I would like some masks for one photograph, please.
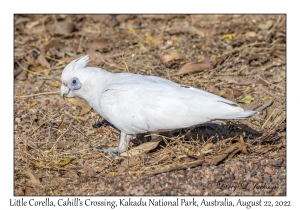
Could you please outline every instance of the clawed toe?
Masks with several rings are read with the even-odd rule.
[[[115,157],[119,154],[119,148],[117,147],[111,147],[106,149],[104,148],[101,150],[104,151],[102,152],[109,153]]]

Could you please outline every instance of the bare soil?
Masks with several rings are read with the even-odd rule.
[[[286,15],[129,15],[15,15],[14,70],[14,189],[15,195],[209,195],[286,195]],[[232,136],[219,136],[216,142],[213,137],[204,138],[199,130],[190,128],[190,136],[181,131],[159,136],[161,142],[149,151],[128,157],[116,157],[100,152],[96,149],[118,145],[120,132],[110,125],[94,128],[93,125],[103,119],[93,110],[80,115],[82,108],[62,99],[59,93],[61,72],[70,61],[85,54],[90,56],[90,66],[100,67],[112,72],[127,72],[164,77],[173,81],[205,90],[239,103],[244,109],[262,109],[261,114],[245,120],[231,122],[244,126],[235,128],[240,132]],[[132,148],[143,144],[149,138],[141,137],[131,143]],[[246,126],[262,134],[253,138],[253,133],[245,131]],[[250,101],[243,100],[247,96],[253,97]]]

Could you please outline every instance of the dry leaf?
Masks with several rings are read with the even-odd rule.
[[[277,74],[277,78],[273,81],[274,84],[279,83],[285,79],[286,77],[286,71],[285,70],[281,70],[280,73],[281,74]]]
[[[233,90],[229,88],[224,88],[224,89],[220,91],[220,95],[228,99],[229,99],[233,98],[234,94],[233,95]]]
[[[46,60],[45,55],[46,51],[47,51],[51,48],[56,48],[65,46],[63,44],[56,40],[54,41],[49,44],[45,46],[41,49],[41,52],[37,59],[38,62],[43,66],[47,68],[50,68],[50,63]]]
[[[205,152],[209,150],[214,144],[213,143],[209,143],[205,145],[201,150],[201,152]]]
[[[17,69],[14,73],[17,80],[25,81],[27,78],[28,66],[29,65],[24,62],[20,62],[22,63],[18,63],[19,67]]]
[[[36,26],[40,24],[42,22],[39,20],[38,20],[31,22],[27,22],[25,26],[27,29],[31,29]]]
[[[241,149],[236,149],[230,153],[227,158],[228,159],[234,158],[232,157],[237,154],[240,150]]]
[[[24,103],[24,106],[29,107],[35,106],[37,103],[38,102],[32,102],[30,103]]]
[[[157,37],[152,37],[152,38],[151,42],[155,45],[160,45],[162,42],[163,41],[161,36],[155,36]]]
[[[171,29],[167,31],[170,35],[181,33],[183,33],[198,34],[200,36],[204,37],[206,35],[213,35],[215,33],[214,30],[206,28],[202,28],[193,26],[190,26],[186,24],[179,26],[174,27],[176,28],[171,28]]]
[[[28,23],[31,19],[32,18],[24,17],[17,17],[17,19],[15,21],[15,25],[17,25],[22,23],[26,23],[27,22]]]
[[[49,48],[49,51],[51,55],[52,56],[58,58],[60,58],[64,57],[65,53],[64,51],[60,51],[56,49],[51,48],[50,50]]]
[[[74,29],[75,28],[74,24],[67,21],[60,21],[62,22],[57,22],[57,24],[55,26],[54,33],[57,34],[66,35],[70,35],[70,34]]]
[[[32,71],[37,72],[41,72],[45,70],[45,68],[43,66],[39,65],[35,66],[33,66],[29,69]]]
[[[180,75],[184,74],[193,73],[201,71],[212,68],[212,66],[210,64],[204,63],[191,62],[186,64],[176,73],[176,75]]]
[[[162,56],[162,62],[165,64],[169,62],[169,61],[182,59],[182,56],[176,52],[172,52],[168,54]]]
[[[225,159],[228,155],[229,154],[222,154],[220,155],[219,155],[215,157],[212,158],[210,162],[211,165],[215,165],[219,162]]]
[[[120,154],[120,156],[125,157],[129,156],[133,156],[141,154],[146,153],[151,150],[156,148],[160,141],[156,141],[158,142],[147,142],[136,147],[129,151],[127,151],[123,153]]]
[[[96,173],[94,169],[90,167],[85,164],[83,166],[83,173],[91,177],[93,177],[97,174]]]
[[[76,48],[71,46],[64,46],[60,48],[62,49],[62,50],[69,55],[70,54],[74,55],[76,51]]]
[[[271,175],[274,175],[276,173],[268,167],[266,167],[265,169],[265,173],[266,172]]]
[[[106,48],[109,46],[109,42],[107,40],[101,39],[99,40],[97,39],[93,41],[90,47],[91,49],[98,50]]]
[[[35,177],[33,173],[30,171],[22,171],[21,173],[28,176],[30,179],[32,184],[34,184],[39,185],[40,183],[39,179]]]
[[[271,28],[273,26],[274,22],[273,20],[269,20],[264,23],[261,23],[257,25],[258,28],[262,30],[267,30]]]
[[[17,80],[23,81],[27,80],[27,76],[28,76],[27,72],[29,71],[26,70],[22,70],[21,73],[19,73],[16,77]]]
[[[286,63],[286,52],[281,51],[277,50],[274,52],[273,51],[273,55],[279,58],[281,61],[278,61],[278,63],[282,63],[280,64],[285,65]]]
[[[140,156],[135,156],[127,158],[126,158],[118,168],[118,174],[122,173],[123,172],[130,167],[134,166],[138,164],[142,163],[142,157]]]
[[[50,68],[50,64],[49,63],[46,59],[43,53],[42,53],[38,56],[37,60],[41,65],[47,68]]]
[[[211,165],[215,165],[226,158],[230,153],[234,152],[235,155],[237,149],[240,149],[236,146],[238,145],[233,145],[227,149],[226,150],[222,152],[222,154],[216,156],[211,159],[210,162]]]
[[[129,28],[129,31],[134,34],[135,33],[136,33],[134,29],[133,28]]]
[[[66,148],[70,147],[73,143],[75,141],[71,140],[66,140],[68,141],[61,141],[57,143],[57,148],[60,149]]]
[[[73,180],[75,180],[79,178],[79,177],[76,171],[68,171],[62,176],[65,178],[69,178]]]
[[[19,187],[15,189],[14,192],[14,196],[24,196],[25,194],[25,192],[24,192],[22,187]]]
[[[197,154],[197,153],[192,151],[185,147],[181,147],[181,151],[189,157],[197,159],[199,154]]]
[[[92,15],[92,17],[94,20],[95,21],[99,21],[110,27],[114,27],[118,25],[119,25],[119,23],[115,17],[113,16],[115,15],[111,15],[105,14],[103,15]]]
[[[148,42],[152,42],[153,39],[151,35],[147,33],[145,35],[147,39]]]
[[[39,163],[41,162],[35,162],[35,166],[38,168],[43,168],[43,166]]]
[[[252,31],[249,31],[245,33],[246,38],[250,38],[255,37],[257,36],[256,32]]]
[[[223,39],[227,39],[225,38],[232,39],[234,37],[235,37],[236,34],[234,33],[230,34],[226,34],[222,36]]]
[[[240,84],[240,80],[237,78],[235,77],[225,76],[220,78],[223,82],[227,83]]]
[[[57,40],[56,40],[52,41],[52,42],[48,44],[43,47],[42,51],[44,51],[44,53],[50,49],[52,48],[56,48],[56,49],[65,47],[65,45],[59,41]]]
[[[262,102],[263,101],[271,100],[273,98],[270,96],[266,96],[262,98]]]
[[[32,187],[32,183],[30,180],[26,182],[25,187],[25,195],[27,196],[31,195],[34,191],[34,188]]]
[[[251,89],[251,87],[249,86],[245,89],[244,93],[249,92]]]
[[[240,145],[239,150],[245,154],[249,154],[248,153],[244,140],[242,136],[241,135],[239,141],[240,139]]]
[[[120,15],[116,15],[116,17],[114,18],[116,18],[118,22],[122,22],[132,18],[135,16],[127,14],[122,14]]]
[[[52,86],[56,88],[58,88],[62,85],[60,83],[56,82],[52,82]]]
[[[76,116],[70,116],[79,122],[82,122],[86,120],[84,117]]]
[[[104,165],[100,165],[100,166],[95,168],[95,171],[97,172],[101,172],[107,167]]]
[[[106,133],[108,131],[104,128],[98,128],[97,131],[98,134]]]
[[[77,106],[80,106],[81,107],[81,111],[79,115],[82,115],[88,113],[91,109],[90,105],[84,100],[79,99],[75,98],[66,98],[66,100],[73,104]]]

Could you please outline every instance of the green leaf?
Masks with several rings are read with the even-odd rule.
[[[238,102],[243,103],[244,103],[248,104],[254,100],[254,98],[252,96],[249,95],[245,96],[242,100],[238,100]]]
[[[56,166],[61,167],[62,167],[68,164],[73,160],[76,158],[62,158],[59,162],[55,164]]]
[[[269,20],[264,23],[261,23],[257,25],[258,28],[262,30],[268,30],[274,25],[274,21],[273,20]]]

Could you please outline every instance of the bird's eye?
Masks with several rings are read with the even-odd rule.
[[[70,85],[73,90],[77,90],[81,88],[81,84],[79,80],[77,80],[79,79],[75,77],[70,80]]]

